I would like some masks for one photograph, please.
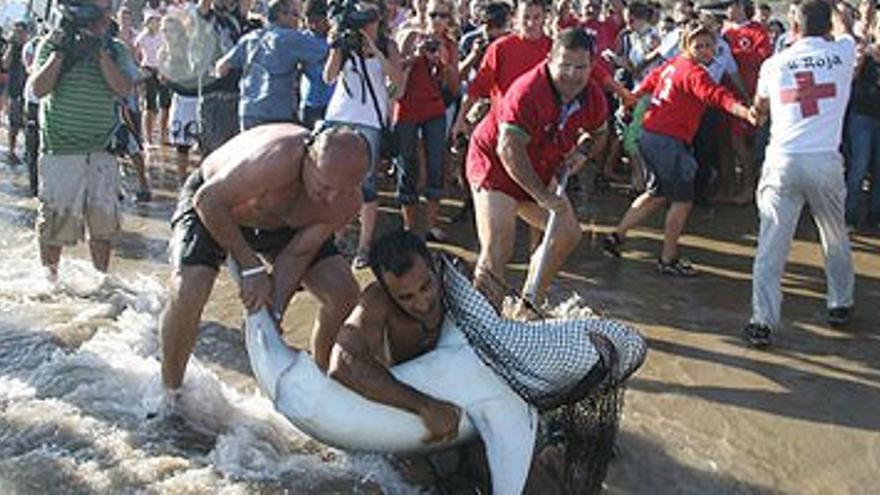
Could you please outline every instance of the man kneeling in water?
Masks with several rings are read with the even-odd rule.
[[[370,266],[377,280],[365,288],[356,307],[339,333],[331,355],[329,375],[368,399],[412,412],[420,416],[427,430],[426,443],[451,441],[457,436],[462,409],[453,404],[427,395],[397,380],[389,371],[390,367],[415,358],[434,349],[440,338],[442,325],[447,312],[443,302],[443,287],[431,255],[423,239],[407,231],[398,231],[384,235],[371,246]],[[534,467],[546,464],[548,456],[540,455],[535,458],[526,493],[554,493],[548,488],[547,471]]]

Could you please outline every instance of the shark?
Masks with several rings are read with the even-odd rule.
[[[456,404],[463,412],[455,440],[428,444],[423,441],[428,432],[417,414],[372,401],[327,376],[316,364],[308,352],[291,348],[283,341],[277,322],[265,308],[245,316],[246,347],[255,379],[278,411],[301,431],[323,443],[343,450],[401,454],[429,452],[449,448],[479,436],[484,444],[494,495],[515,495],[522,492],[529,473],[538,433],[540,392],[558,395],[573,388],[602,360],[593,338],[601,335],[614,350],[608,375],[611,387],[623,382],[640,367],[646,356],[646,343],[636,330],[617,321],[605,319],[553,320],[522,322],[503,319],[448,260],[442,257],[441,270],[447,312],[436,347],[423,355],[390,368],[396,379],[430,396]],[[230,262],[230,273],[237,279],[237,266]],[[520,367],[503,366],[504,362],[517,362]]]
[[[308,353],[290,348],[282,339],[275,322],[267,310],[260,310],[246,317],[246,344],[252,369],[261,389],[272,401],[276,409],[300,430],[322,443],[348,451],[395,453],[421,453],[449,448],[480,436],[485,446],[490,472],[493,495],[514,495],[522,492],[530,468],[538,427],[538,411],[519,396],[475,354],[465,337],[447,317],[438,344],[434,350],[419,357],[393,367],[390,372],[399,380],[427,394],[457,404],[463,412],[457,436],[453,441],[428,444],[424,443],[427,431],[419,417],[407,411],[371,401],[332,379],[319,369]]]

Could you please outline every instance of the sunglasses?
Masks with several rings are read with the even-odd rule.
[[[431,12],[428,14],[430,18],[435,19],[449,19],[451,16],[451,14],[447,12]]]

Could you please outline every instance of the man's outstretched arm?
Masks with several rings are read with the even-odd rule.
[[[331,356],[329,376],[370,400],[409,411],[420,416],[429,432],[424,441],[428,443],[452,440],[456,437],[461,413],[460,409],[453,404],[433,398],[397,380],[391,373],[380,357],[384,351],[384,328],[388,301],[376,291],[382,290],[373,285],[373,290],[367,289],[360,302],[339,334]]]

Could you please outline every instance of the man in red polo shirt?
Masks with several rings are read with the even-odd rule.
[[[462,134],[467,135],[471,132],[466,118],[471,108],[480,99],[489,98],[493,105],[499,101],[513,82],[520,76],[545,60],[553,42],[543,31],[546,18],[546,0],[522,0],[517,6],[515,21],[515,32],[501,37],[488,46],[476,75],[469,85],[453,128],[453,137]]]
[[[467,177],[472,189],[480,251],[475,272],[474,284],[499,308],[503,299],[505,286],[496,282],[503,279],[505,266],[513,254],[516,218],[520,217],[534,227],[543,229],[550,211],[556,212],[559,224],[551,243],[545,272],[536,274],[537,257],[533,256],[525,286],[535,285],[539,299],[556,272],[581,239],[580,227],[568,198],[555,194],[554,175],[564,167],[575,173],[601,148],[605,140],[607,107],[601,88],[588,77],[592,66],[592,38],[583,29],[565,29],[554,41],[549,59],[520,77],[477,127],[471,141],[467,161]]]

